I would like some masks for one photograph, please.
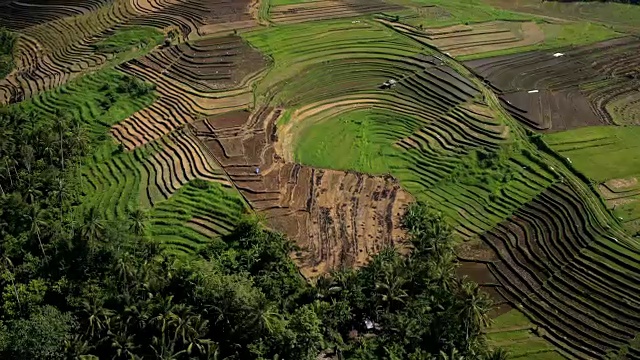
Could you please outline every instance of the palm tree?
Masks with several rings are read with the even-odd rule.
[[[37,199],[41,197],[42,193],[39,189],[41,185],[40,178],[32,173],[28,172],[26,179],[26,182],[24,182],[23,197],[29,204],[33,204]]]
[[[19,295],[17,288],[15,284],[15,276],[11,270],[9,268],[15,269],[14,268],[14,266],[11,260],[5,254],[2,258],[2,263],[0,263],[0,269],[6,270],[7,276],[4,278],[8,278],[11,283],[13,289],[15,294],[19,309],[23,309],[22,308]]]
[[[130,222],[130,226],[129,228],[135,235],[139,236],[143,236],[146,231],[146,223],[148,219],[148,215],[144,210],[140,209],[136,209],[128,212],[128,218]]]
[[[113,315],[113,311],[110,310],[103,307],[104,304],[100,301],[96,299],[93,299],[89,301],[85,300],[82,304],[83,307],[82,312],[85,315],[88,322],[88,327],[86,333],[93,337],[96,333],[107,329],[108,323],[109,325],[108,319]]]
[[[468,345],[470,346],[469,338],[470,336],[470,330],[475,332],[480,330],[481,327],[485,327],[489,325],[489,321],[488,312],[491,306],[491,300],[484,294],[480,293],[478,285],[475,283],[466,281],[462,284],[461,295],[463,299],[463,303],[458,315],[462,317],[465,325],[466,333],[466,340]]]
[[[276,324],[282,321],[282,315],[278,311],[273,303],[264,300],[259,303],[257,307],[254,311],[253,318],[248,328],[244,328],[243,324],[238,324],[233,330],[234,333],[240,330],[244,329],[265,330],[269,333],[273,332]]]
[[[137,357],[134,352],[138,347],[135,343],[134,336],[128,333],[128,329],[126,325],[119,331],[115,333],[109,332],[109,336],[111,340],[111,346],[115,351],[116,355],[112,359],[120,358],[137,359]]]
[[[194,315],[189,318],[183,334],[182,341],[187,347],[187,354],[191,355],[196,349],[199,354],[206,354],[210,351],[211,345],[214,343],[210,340],[204,338],[208,331],[208,321],[203,319],[201,315]]]
[[[84,216],[84,223],[81,229],[81,236],[86,239],[90,242],[96,241],[101,239],[104,233],[104,224],[98,213],[96,208],[92,206]]]
[[[88,341],[83,339],[83,336],[77,334],[72,337],[65,340],[65,349],[68,354],[73,354],[74,358],[81,359],[96,359],[98,358],[90,355],[85,355],[93,348]]]
[[[66,129],[68,125],[68,117],[69,117],[67,113],[61,114],[63,113],[56,112],[56,121],[54,125],[54,131],[56,131],[59,136],[58,142],[59,140],[60,153],[59,151],[60,157],[60,162],[63,173],[65,168],[64,165],[64,144],[63,133]]]
[[[45,261],[47,258],[43,244],[41,238],[41,226],[47,226],[46,222],[43,220],[43,216],[44,212],[40,208],[38,204],[34,204],[31,208],[31,213],[30,211],[29,217],[31,224],[30,233],[36,235],[39,245],[43,254]]]
[[[173,312],[177,310],[176,306],[173,302],[173,296],[172,295],[164,297],[161,297],[159,301],[154,308],[157,315],[151,319],[151,323],[155,325],[157,329],[161,332],[164,341],[164,337],[167,327],[176,320],[177,316],[175,312]]]
[[[10,167],[9,160],[9,158],[5,157],[4,159],[5,165],[5,169],[8,175],[10,182],[10,186],[12,187],[14,186],[13,182],[13,178],[11,175],[11,169],[13,166]],[[15,167],[15,161],[12,157],[11,162]]]
[[[379,302],[386,304],[387,313],[394,305],[403,303],[408,296],[406,292],[403,288],[403,286],[407,281],[395,271],[392,272],[384,274],[382,280],[376,282],[375,287]]]
[[[60,218],[60,225],[63,221],[63,206],[64,200],[69,198],[69,192],[65,180],[61,177],[59,177],[56,182],[56,186],[54,190],[54,193],[58,199],[59,212]]]

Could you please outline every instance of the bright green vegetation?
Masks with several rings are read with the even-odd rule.
[[[400,124],[416,124],[409,117],[401,118],[391,112],[387,112],[371,110],[360,110],[346,113],[305,128],[297,137],[298,142],[295,150],[296,160],[305,164],[313,164],[318,167],[357,171],[376,174],[389,173],[392,166],[401,167],[402,159],[397,157],[392,144],[399,139],[389,134],[392,126]],[[407,129],[406,135],[411,134],[411,129]]]
[[[142,164],[157,151],[151,146],[137,149],[133,152],[122,152],[114,146],[105,146],[95,152],[91,158],[86,160],[82,169],[83,183],[86,194],[84,206],[97,208],[106,219],[115,219],[125,216],[130,209],[134,209],[140,206],[139,196],[145,171]]]
[[[558,23],[539,22],[537,25],[541,28],[545,35],[545,40],[541,43],[534,45],[517,47],[457,57],[462,61],[495,56],[505,55],[529,51],[553,49],[586,45],[622,36],[624,35],[604,25],[584,21],[586,22]]]
[[[0,28],[0,79],[4,78],[13,70],[14,64],[13,56],[15,45],[17,41],[17,35],[3,28]]]
[[[143,55],[162,43],[164,36],[162,32],[155,28],[143,26],[134,26],[130,27],[125,27],[117,30],[111,35],[102,40],[97,42],[92,45],[95,51],[99,53],[109,54],[113,55],[118,63]]]
[[[59,113],[65,113],[83,123],[94,137],[100,140],[105,140],[110,127],[139,110],[149,105],[154,101],[153,86],[142,82],[114,70],[109,69],[91,74],[72,81],[56,89],[40,94],[29,100],[16,105],[24,111],[31,111],[50,116]]]
[[[640,128],[632,127],[595,126],[583,128],[551,134],[544,136],[545,141],[555,150],[564,156],[570,159],[574,166],[590,178],[597,182],[602,182],[611,179],[625,178],[636,175],[640,172],[640,145],[637,141],[640,135]]]
[[[399,19],[403,22],[416,26],[422,26],[426,28],[433,27],[441,27],[459,24],[469,24],[501,20],[508,21],[524,21],[534,19],[531,15],[519,13],[501,9],[487,5],[481,0],[396,0],[395,2],[405,5],[416,7],[417,17],[413,16],[406,19]]]
[[[195,180],[184,186],[166,201],[158,203],[150,212],[150,231],[153,238],[161,244],[165,250],[172,254],[193,254],[210,242],[212,237],[231,232],[247,209],[238,193],[217,183],[213,183],[201,180]]]
[[[633,126],[598,126],[572,130],[553,134],[545,135],[545,141],[555,150],[569,159],[575,168],[597,183],[605,183],[601,189],[608,200],[609,206],[617,219],[623,223],[626,230],[631,234],[637,234],[640,229],[640,188],[637,183],[637,179],[640,178],[640,146],[637,140],[640,135],[640,129]],[[614,179],[616,183],[612,184],[606,181]],[[623,186],[613,186],[617,183],[628,185]]]
[[[492,320],[492,324],[487,331],[487,339],[490,347],[501,348],[509,355],[509,359],[564,359],[564,356],[560,355],[551,344],[536,334],[537,329],[526,316],[516,309],[512,309],[506,313],[499,316]]]
[[[295,4],[313,2],[318,0],[266,0],[266,2],[268,2],[270,6],[287,5]]]
[[[602,41],[623,35],[603,25],[589,22],[576,22],[567,24],[553,23],[544,23],[539,25],[545,33],[545,42],[539,47],[548,48],[558,48],[564,46],[580,46]]]
[[[139,175],[135,175],[139,165],[138,160],[145,157],[147,150],[142,149],[133,153],[123,153],[108,136],[109,127],[152,103],[155,97],[151,86],[113,70],[104,70],[70,82],[60,88],[40,94],[29,100],[16,105],[21,111],[33,112],[42,116],[61,116],[78,122],[87,132],[87,139],[92,145],[92,155],[84,160],[80,169],[82,176],[81,184],[86,193],[83,208],[96,207],[110,218],[125,215],[127,210],[136,207]]]

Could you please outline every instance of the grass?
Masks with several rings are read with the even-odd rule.
[[[531,20],[533,17],[529,15],[501,9],[490,6],[479,0],[395,0],[400,4],[419,7],[416,9],[417,17],[410,18],[407,22],[414,26],[433,27],[441,27],[459,24],[469,24],[500,20],[509,21],[522,21]]]
[[[110,54],[116,58],[112,62],[120,63],[140,56],[150,51],[155,47],[161,44],[164,39],[164,34],[155,28],[144,26],[132,26],[118,29],[110,36],[102,40],[97,42],[92,45],[96,52],[106,54]]]
[[[296,160],[304,164],[313,164],[318,167],[345,170],[354,170],[367,173],[380,174],[389,173],[393,162],[395,166],[399,166],[396,151],[393,147],[393,142],[399,139],[387,135],[383,130],[394,125],[393,121],[403,121],[393,114],[372,110],[360,110],[346,113],[308,127],[300,132],[295,150]]]
[[[587,176],[597,182],[603,182],[611,179],[626,178],[640,174],[640,144],[637,140],[640,136],[640,128],[634,127],[596,126],[576,129],[543,136],[545,140],[555,151],[570,159],[573,165]]]
[[[487,338],[488,342],[491,347],[501,347],[507,351],[510,359],[564,359],[549,342],[538,336],[533,331],[535,327],[524,314],[514,308],[506,313],[501,315],[494,319],[492,324],[487,331]]]
[[[238,193],[219,184],[200,180],[194,180],[184,186],[168,200],[160,203],[151,210],[149,215],[151,224],[150,231],[154,239],[160,239],[161,245],[169,252],[175,254],[194,253],[207,243],[213,237],[225,234],[231,231],[235,223],[247,212],[242,199]],[[200,226],[194,227],[187,224],[195,217],[205,218],[207,228]]]
[[[316,1],[318,0],[266,0],[266,2],[268,2],[270,6],[289,5],[303,3],[307,3]]]
[[[129,76],[112,69],[105,69],[74,80],[56,89],[42,93],[29,100],[22,102],[17,105],[26,111],[32,111],[51,115],[59,111],[69,114],[73,117],[81,120],[96,139],[104,140],[111,126],[123,120],[137,111],[151,104],[155,99],[155,94],[151,91],[142,96],[135,97],[121,88],[124,83],[129,80],[135,83],[140,81],[132,80]]]

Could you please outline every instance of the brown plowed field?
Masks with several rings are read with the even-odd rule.
[[[132,21],[133,24],[147,25],[161,27],[178,26],[185,36],[194,35],[202,36],[224,30],[230,31],[236,29],[250,27],[258,24],[251,14],[252,0],[130,0],[132,7],[141,15]]]
[[[618,123],[633,123],[638,120],[632,115],[640,112],[640,104],[634,96],[640,86],[640,40],[633,38],[621,38],[579,48],[541,51],[471,61],[466,64],[502,92],[501,98],[506,108],[516,117],[532,128],[547,131],[556,131],[585,126]],[[560,52],[563,56],[553,56]],[[615,107],[607,106],[614,103]]]
[[[399,10],[403,7],[386,3],[380,0],[321,0],[319,1],[307,2],[289,5],[282,5],[271,8],[270,13],[270,17],[273,22],[280,23],[295,23],[316,20],[350,17],[379,12]]]
[[[104,5],[114,0],[86,0],[82,1],[72,0],[4,0],[0,2],[0,24],[9,29],[18,31],[31,26],[37,25],[65,17],[74,16],[88,13],[95,10]]]
[[[515,212],[511,217],[481,236],[482,242],[494,252],[495,256],[483,259],[496,283],[495,289],[511,303],[534,318],[534,322],[544,330],[543,335],[563,350],[581,359],[603,358],[608,351],[616,351],[627,344],[640,330],[640,315],[637,311],[640,301],[640,278],[637,273],[638,263],[628,252],[621,242],[609,235],[610,228],[597,222],[581,197],[578,188],[567,184],[555,184],[532,201]]]
[[[441,51],[453,56],[457,56],[475,54],[537,44],[543,42],[545,36],[543,31],[534,22],[489,22],[473,25],[457,25],[449,27],[424,30],[427,38],[435,46]]]
[[[397,181],[390,177],[378,177],[358,173],[317,169],[285,161],[275,152],[274,145],[277,140],[275,123],[280,114],[279,110],[264,108],[250,116],[246,113],[243,120],[240,113],[230,114],[230,121],[224,121],[225,116],[198,122],[193,125],[199,138],[203,140],[240,192],[257,212],[264,214],[271,226],[289,235],[301,249],[294,257],[299,264],[305,276],[312,277],[343,266],[361,266],[384,246],[400,244],[403,235],[399,227],[399,219],[407,203],[411,201],[411,196],[402,189]]]
[[[128,148],[132,149],[159,138],[184,124],[193,122],[206,116],[244,109],[253,101],[250,85],[266,65],[266,60],[260,53],[249,46],[236,36],[221,37],[173,46],[121,65],[119,69],[131,75],[155,84],[160,97],[151,107],[142,110],[112,128],[112,135]]]

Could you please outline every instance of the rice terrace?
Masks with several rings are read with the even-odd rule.
[[[118,359],[640,359],[640,142],[640,5],[635,1],[487,0],[0,0],[0,293],[0,358]],[[459,303],[487,301],[487,311],[474,313],[463,306],[428,299],[424,289],[447,277],[432,268],[445,258],[421,258],[438,250],[438,233],[452,240],[449,268],[456,280]],[[232,293],[241,304],[256,302],[258,312],[220,300]],[[464,330],[435,323],[460,315]],[[432,282],[409,271],[423,261]],[[39,320],[54,311],[65,326]],[[436,238],[426,251],[416,240],[419,236]],[[441,329],[411,338],[407,333],[422,328]],[[417,320],[420,312],[429,311],[429,326]],[[410,225],[415,218],[429,219],[431,225]],[[350,284],[357,278],[363,284],[359,293]],[[447,340],[458,329],[461,343]],[[356,304],[372,302],[370,313]],[[475,319],[471,327],[462,316]]]

